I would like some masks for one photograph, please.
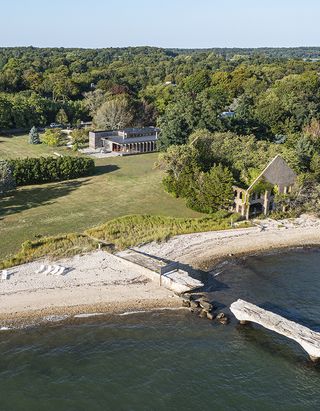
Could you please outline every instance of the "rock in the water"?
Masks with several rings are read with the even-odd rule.
[[[218,314],[216,318],[219,322],[219,323],[223,324],[227,324],[229,322],[229,318],[222,312]]]
[[[195,314],[201,314],[199,313],[203,310],[199,307],[195,308],[190,308],[190,311]]]
[[[202,309],[199,315],[200,318],[207,318],[207,312],[206,311]]]
[[[213,320],[214,318],[214,314],[209,312],[207,312],[207,317],[209,320]]]
[[[183,300],[182,303],[182,307],[190,307],[190,301],[188,300]]]
[[[199,303],[200,302],[196,301],[191,300],[190,303],[190,307],[193,308],[198,308],[199,307]]]
[[[213,309],[213,305],[207,301],[201,299],[199,302],[200,306],[208,312],[211,312]]]
[[[224,325],[227,324],[228,324],[229,320],[227,317],[223,317],[223,318],[219,320],[220,323]]]
[[[182,299],[185,300],[190,301],[192,298],[193,297],[189,294],[185,293],[184,292],[181,296]]]

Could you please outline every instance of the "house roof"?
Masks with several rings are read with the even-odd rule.
[[[146,136],[127,138],[115,136],[107,137],[103,137],[102,140],[105,140],[113,142],[119,144],[128,144],[133,143],[148,142],[157,141],[158,139],[156,135],[148,135],[150,136]]]
[[[278,154],[277,156],[273,158],[270,162],[265,168],[247,189],[248,193],[252,189],[257,182],[263,178],[267,180],[270,183],[274,185],[279,185],[288,186],[293,185],[295,181],[297,176],[295,172],[291,169],[282,157]]]

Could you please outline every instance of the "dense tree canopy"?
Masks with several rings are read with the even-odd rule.
[[[29,47],[25,48],[0,48],[0,129],[13,128],[27,128],[44,126],[58,118],[76,125],[80,120],[90,121],[106,102],[123,97],[127,102],[132,119],[129,123],[136,126],[158,124],[162,129],[161,147],[186,143],[188,136],[196,129],[205,128],[212,132],[222,132],[229,131],[244,135],[252,134],[261,139],[275,140],[283,136],[287,138],[292,134],[299,133],[314,119],[319,119],[320,96],[319,89],[320,48],[274,49],[222,49],[192,50],[162,49],[149,47],[96,49],[40,49]],[[220,113],[230,109],[236,113],[233,117],[223,117]]]

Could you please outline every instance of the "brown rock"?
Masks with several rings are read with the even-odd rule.
[[[223,318],[219,320],[220,323],[224,325],[228,324],[229,320],[227,317],[223,317]]]
[[[214,318],[214,314],[207,312],[207,317],[209,320],[213,320]]]
[[[200,299],[199,302],[200,306],[208,312],[211,312],[213,309],[213,305],[209,302],[203,299]]]
[[[193,308],[198,308],[199,307],[199,303],[200,302],[196,301],[191,300],[190,303],[190,307]]]
[[[229,322],[229,318],[225,315],[227,314],[221,312],[221,313],[218,314],[216,318],[219,322],[220,323],[225,325],[226,324]]]
[[[207,312],[205,310],[201,310],[201,311],[199,315],[200,318],[207,318]]]

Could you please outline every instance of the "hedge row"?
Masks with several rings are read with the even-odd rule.
[[[15,180],[17,186],[45,183],[65,180],[92,175],[95,167],[93,159],[81,157],[62,156],[64,157],[45,157],[18,159],[10,160],[10,165],[12,169]]]

